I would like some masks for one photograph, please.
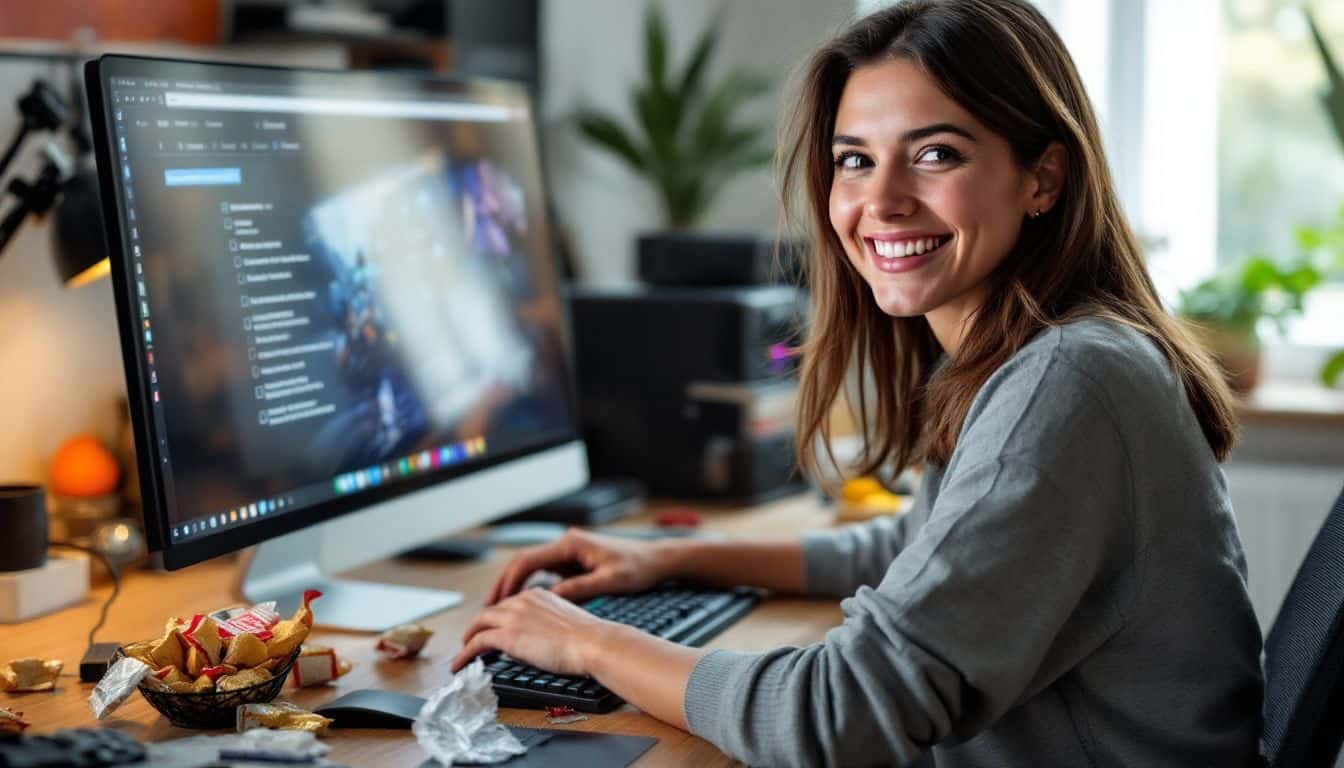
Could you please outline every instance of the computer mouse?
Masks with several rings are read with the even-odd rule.
[[[372,689],[362,689],[348,693],[314,710],[315,713],[333,720],[331,728],[410,728],[426,700],[416,696],[397,692]]]

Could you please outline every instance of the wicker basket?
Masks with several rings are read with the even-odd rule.
[[[235,728],[237,707],[242,704],[269,702],[275,699],[281,691],[300,649],[296,650],[278,666],[269,680],[244,688],[222,692],[180,693],[153,689],[142,683],[138,689],[147,701],[174,725],[183,728],[202,729]],[[123,653],[119,648],[116,659],[122,658]]]

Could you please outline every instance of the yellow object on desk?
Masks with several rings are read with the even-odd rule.
[[[885,489],[874,477],[861,477],[846,481],[840,490],[836,514],[836,522],[842,523],[863,521],[882,516],[893,516],[903,513],[909,505],[910,497],[893,493]]]

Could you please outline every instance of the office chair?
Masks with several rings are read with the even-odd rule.
[[[1266,693],[1261,749],[1271,768],[1290,768],[1333,765],[1344,740],[1344,637],[1341,632],[1344,627],[1344,494],[1342,490],[1309,549],[1264,644]]]

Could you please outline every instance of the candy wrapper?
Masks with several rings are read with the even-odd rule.
[[[237,667],[244,668],[259,666],[267,660],[268,654],[266,643],[256,634],[243,634],[236,636],[229,641],[227,651],[223,662]],[[268,636],[271,631],[267,630]]]
[[[292,668],[291,677],[297,687],[305,687],[327,683],[349,672],[352,667],[351,663],[337,657],[334,649],[321,646],[304,646]]]
[[[477,659],[453,676],[448,684],[431,695],[419,712],[412,728],[420,746],[441,765],[448,766],[455,762],[485,764],[498,763],[527,751],[515,735],[497,720],[498,700],[491,686],[491,678],[483,663]]]
[[[52,691],[55,686],[55,682],[63,667],[63,662],[56,660],[48,660],[37,658],[25,658],[12,661],[0,667],[0,691],[19,692]]]
[[[233,607],[212,612],[209,616],[218,623],[220,637],[227,638],[250,634],[262,641],[269,640],[272,635],[271,629],[281,618],[275,610],[276,604],[273,600],[250,607]]]
[[[302,604],[293,618],[280,621],[272,628],[273,635],[267,642],[267,653],[270,658],[282,658],[288,656],[306,639],[313,624],[313,617],[310,601],[322,596],[322,592],[315,590],[308,590],[304,592]]]
[[[578,712],[571,707],[564,705],[559,706],[545,707],[547,722],[551,724],[568,724],[588,720],[587,716]]]
[[[287,702],[275,702],[271,703],[255,703],[239,705],[237,709],[237,729],[239,733],[258,728],[269,728],[281,730],[308,731],[320,736],[325,735],[331,720]]]
[[[101,719],[121,705],[147,676],[151,676],[151,670],[148,665],[137,659],[124,657],[111,666],[96,685],[89,698],[90,708],[97,719]]]
[[[434,632],[418,624],[407,624],[394,627],[382,634],[375,649],[389,659],[407,659],[417,656]]]
[[[0,736],[11,734],[18,734],[31,725],[23,719],[23,713],[15,711],[6,707],[0,707]]]
[[[217,688],[221,691],[237,690],[261,683],[272,678],[270,670],[259,668],[241,670],[229,675],[217,678]]]

